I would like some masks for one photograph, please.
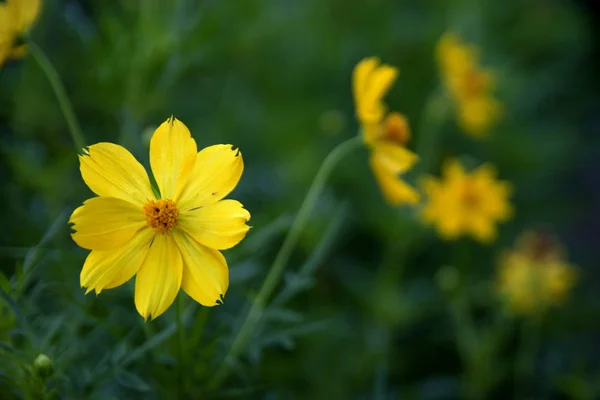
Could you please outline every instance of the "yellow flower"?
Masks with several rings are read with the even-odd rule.
[[[371,150],[370,159],[370,164],[376,179],[386,200],[391,204],[396,205],[407,203],[416,204],[420,197],[416,190],[401,179],[400,175],[410,170],[419,159],[416,155],[404,147],[410,138],[410,129],[406,119],[401,113],[391,113],[386,116],[387,108],[383,99],[398,76],[398,70],[385,64],[381,65],[377,58],[367,58],[358,63],[353,72],[353,86],[356,114],[361,126],[365,145]]]
[[[155,195],[144,167],[123,147],[110,143],[99,143],[88,147],[79,158],[82,177],[91,190],[100,197],[92,197],[74,211],[70,219],[75,231],[71,236],[80,247],[92,250],[85,261],[80,277],[81,286],[97,293],[123,284],[137,274],[135,285],[135,302],[137,310],[145,319],[157,317],[167,310],[177,296],[180,287],[193,299],[205,306],[216,306],[227,290],[229,281],[227,262],[219,250],[231,248],[243,239],[249,228],[246,224],[251,214],[236,200],[221,200],[235,188],[243,171],[242,155],[230,145],[214,145],[197,152],[197,146],[188,129],[183,123],[172,117],[156,129],[150,141],[150,166],[161,195]]]
[[[522,235],[518,241],[515,248],[507,251],[500,257],[497,281],[498,289],[512,311],[517,314],[534,314],[546,311],[550,306],[561,304],[565,299],[577,280],[576,270],[564,258],[564,253],[558,243],[551,236],[538,232],[530,232]]]
[[[508,182],[497,181],[495,169],[490,165],[483,165],[468,174],[457,159],[444,163],[443,170],[444,179],[440,180],[430,177],[424,179],[424,190],[429,199],[423,211],[422,216],[424,221],[435,225],[439,233],[443,238],[452,240],[464,235],[469,235],[482,242],[492,242],[497,234],[495,224],[510,219],[512,215],[512,208],[508,202],[508,198],[511,192],[511,186]]]
[[[495,88],[495,80],[491,71],[479,67],[479,57],[478,52],[474,47],[464,44],[454,33],[446,33],[441,38],[437,47],[437,57],[443,81],[448,93],[456,106],[458,122],[462,129],[473,136],[478,137],[484,136],[497,122],[502,113],[502,105],[491,95]]]
[[[8,58],[21,58],[25,53],[25,46],[15,46],[16,40],[28,31],[38,16],[41,8],[41,0],[6,0],[6,3],[0,3],[0,65],[1,67]]]

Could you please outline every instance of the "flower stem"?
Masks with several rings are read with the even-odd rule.
[[[78,152],[85,147],[85,140],[73,110],[72,105],[68,97],[65,89],[56,70],[51,62],[38,45],[30,41],[28,47],[30,53],[36,61],[45,74],[53,89],[57,98],[59,105],[68,125],[69,131]]]
[[[184,305],[184,301],[182,293],[177,297],[176,312],[176,318],[177,340],[178,353],[177,374],[177,388],[178,398],[182,398],[184,385],[183,382],[183,372],[185,368],[184,361],[184,356],[185,352],[184,345],[184,341],[185,337],[183,327],[182,317]]]
[[[527,320],[522,321],[520,336],[520,344],[517,352],[515,370],[515,375],[514,379],[515,385],[515,398],[526,398],[531,387],[535,373],[535,362],[540,346],[540,339],[542,324],[542,316],[538,315],[534,315]]]
[[[358,135],[335,147],[325,159],[314,179],[311,186],[277,255],[266,277],[260,290],[252,303],[250,310],[231,346],[227,355],[222,362],[209,385],[213,389],[218,387],[227,377],[232,363],[238,357],[245,347],[255,326],[260,319],[269,299],[280,280],[281,276],[301,233],[332,170],[341,159],[352,150],[362,144],[362,137]]]
[[[438,87],[431,92],[426,101],[419,123],[419,129],[416,146],[416,153],[420,156],[420,161],[415,168],[417,176],[423,173],[432,173],[433,164],[435,161],[440,143],[440,133],[447,116],[450,104],[448,100]]]

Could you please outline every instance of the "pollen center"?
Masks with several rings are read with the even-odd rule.
[[[167,232],[177,225],[177,219],[179,215],[179,211],[177,208],[176,203],[169,199],[163,199],[159,200],[149,200],[144,206],[143,210],[146,217],[147,224],[159,233],[163,234]]]
[[[463,204],[465,208],[470,209],[475,209],[479,207],[480,201],[480,196],[478,192],[472,186],[467,184],[463,189],[462,198]]]
[[[403,115],[399,113],[393,112],[388,115],[385,120],[383,126],[383,137],[396,143],[400,145],[405,145],[409,141],[410,137],[410,129],[408,123],[406,119]]]

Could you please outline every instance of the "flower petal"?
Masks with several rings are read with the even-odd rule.
[[[368,79],[379,63],[378,59],[374,57],[370,57],[362,60],[357,64],[353,71],[353,88],[355,100],[358,109],[358,105],[364,98],[367,89],[369,85],[369,81]]]
[[[420,197],[419,193],[411,186],[398,177],[381,158],[372,155],[370,159],[370,163],[376,179],[387,202],[393,205],[397,205],[405,203],[415,204],[419,201]]]
[[[182,276],[182,259],[178,249],[171,235],[165,234],[156,234],[154,240],[149,248],[147,257],[144,263],[139,270],[136,277],[135,292],[135,301],[136,307],[140,315],[147,319],[149,316],[152,320],[166,311],[175,299],[181,286]]]
[[[148,176],[144,168],[131,153],[121,146],[110,143],[98,143],[83,150],[85,154],[79,156],[81,173],[85,182],[91,190],[99,196],[119,198],[141,206],[145,203],[146,199],[153,199],[154,197]]]
[[[146,225],[146,220],[141,208],[122,199],[107,197],[96,197],[86,200],[84,204],[76,209],[71,216],[69,222],[74,224],[72,228],[76,231],[72,235],[73,240],[81,247],[92,250],[105,250],[120,246],[126,242],[138,231]]]
[[[148,228],[141,231],[134,235],[131,240],[119,247],[109,250],[93,250],[86,259],[80,275],[80,285],[87,288],[86,295],[89,291],[95,290],[98,295],[102,290],[112,288],[121,285],[133,277],[145,259],[151,242],[155,234],[154,230]]]
[[[239,181],[243,171],[244,167],[242,156],[238,150],[233,150],[232,145],[223,145],[221,144],[208,147],[197,153],[190,177],[186,184],[181,189],[181,191],[176,193],[177,203],[180,211],[185,211],[190,209],[215,203],[223,198],[233,190]]]
[[[197,151],[196,141],[191,137],[189,129],[180,121],[175,118],[171,117],[157,128],[151,139],[150,146],[150,162],[153,174],[159,187],[162,198],[173,199],[178,182],[187,180],[189,171],[186,167]]]
[[[246,223],[250,218],[250,213],[244,209],[240,202],[233,200],[223,200],[216,203],[185,212],[180,215],[178,219],[178,227],[182,229],[200,243],[212,249],[222,250],[230,248],[236,245],[243,239],[250,228]]]
[[[173,235],[182,256],[184,265],[183,270],[182,288],[192,298],[199,303],[205,306],[216,306],[228,289],[229,281],[229,276],[227,264],[225,259],[219,251],[208,248],[200,244],[184,232],[179,230],[174,230]]]
[[[387,170],[392,174],[401,174],[406,172],[415,165],[419,158],[416,154],[405,148],[396,144],[386,141],[378,141],[373,145],[372,158],[383,168]]]
[[[15,27],[20,34],[26,32],[36,19],[41,9],[41,0],[7,0],[7,7],[10,11],[15,19]]]

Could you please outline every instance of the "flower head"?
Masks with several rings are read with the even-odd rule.
[[[517,241],[515,248],[504,252],[500,258],[497,279],[497,285],[499,292],[504,298],[512,311],[517,314],[534,314],[546,311],[550,306],[561,304],[565,299],[577,280],[576,270],[565,259],[563,250],[554,238],[544,232],[526,232]]]
[[[205,148],[199,152],[188,128],[180,121],[171,117],[155,130],[150,143],[150,165],[161,195],[155,195],[144,167],[123,147],[110,143],[100,143],[87,147],[79,158],[81,174],[85,182],[98,197],[91,198],[73,212],[70,219],[74,230],[72,237],[78,245],[91,251],[84,264],[80,277],[81,285],[99,294],[102,290],[120,286],[136,275],[135,302],[138,312],[145,318],[156,318],[169,308],[181,288],[196,301],[205,306],[216,306],[227,290],[229,281],[227,263],[220,251],[234,246],[243,239],[250,227],[245,224],[251,216],[237,200],[223,200],[237,185],[243,170],[242,155],[230,145],[216,145]]]
[[[357,119],[360,123],[365,144],[371,151],[370,164],[377,181],[385,198],[390,204],[415,203],[419,201],[419,195],[417,191],[399,177],[410,170],[419,159],[416,155],[404,147],[410,138],[410,130],[406,118],[400,113],[387,113],[387,108],[383,99],[397,78],[398,73],[397,69],[379,62],[378,58],[367,58],[358,63],[353,72],[353,88]]]
[[[19,58],[26,52],[23,46],[15,46],[16,40],[28,31],[38,16],[41,8],[41,0],[6,0],[6,3],[0,3],[0,65],[1,67],[8,58]]]
[[[458,160],[453,160],[443,164],[443,180],[430,177],[424,179],[424,189],[429,199],[422,216],[425,222],[435,225],[440,235],[446,239],[455,239],[463,235],[470,235],[482,242],[490,242],[496,237],[496,223],[511,219],[512,209],[508,201],[511,191],[511,186],[508,182],[497,181],[495,169],[490,165],[482,165],[471,173],[466,172]]]
[[[456,106],[458,122],[464,131],[476,137],[484,136],[498,120],[502,111],[502,105],[491,95],[495,88],[494,76],[491,71],[480,67],[478,51],[474,47],[464,44],[454,33],[446,33],[440,39],[437,48],[437,56],[443,82],[451,98]]]

